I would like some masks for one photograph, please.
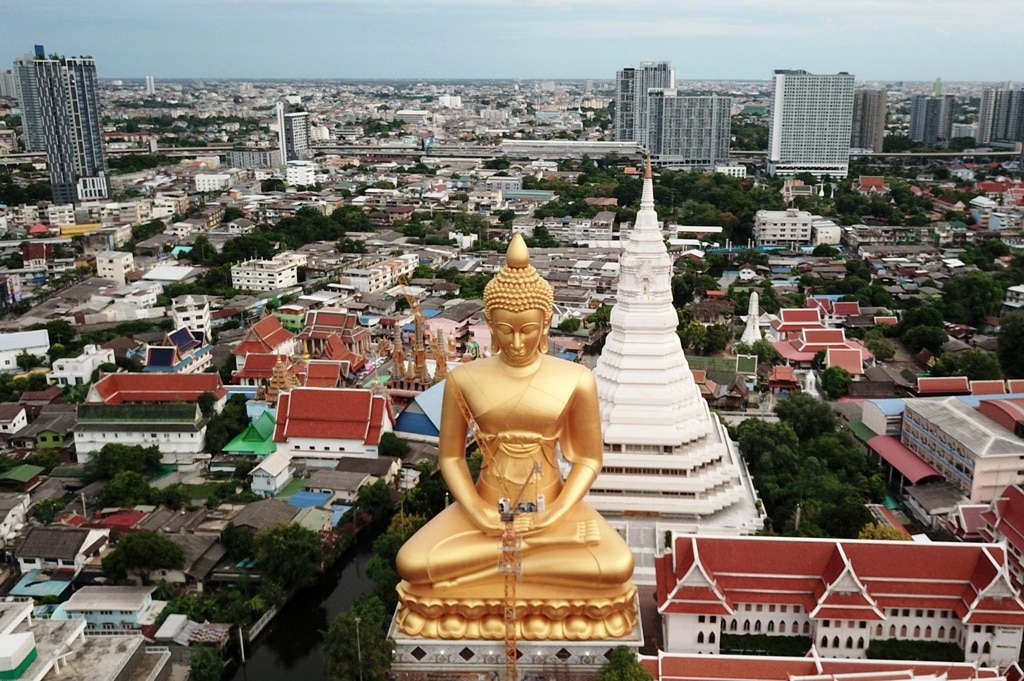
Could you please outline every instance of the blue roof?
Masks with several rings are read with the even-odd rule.
[[[955,397],[973,408],[977,408],[982,400],[1001,399],[1019,399],[1024,398],[1024,394],[1018,393],[1014,393],[1010,394],[990,394],[968,395],[957,396]]]
[[[41,573],[40,569],[34,569],[26,573],[8,593],[13,596],[40,598],[47,596],[59,596],[70,587],[72,581]]]
[[[338,505],[332,507],[332,527],[337,526],[343,516],[355,507],[349,506]]]
[[[169,340],[178,348],[179,352],[185,352],[199,345],[188,328],[184,327],[170,333],[168,336]]]
[[[572,361],[577,360],[578,354],[574,352],[567,351],[563,351],[556,354],[555,356],[560,359]]]
[[[147,356],[147,367],[168,367],[172,366],[174,358],[174,348],[168,347],[150,347]]]
[[[332,495],[331,493],[323,493],[307,491],[301,491],[294,494],[287,499],[288,503],[299,508],[304,508],[318,506],[323,506]]]
[[[438,429],[424,413],[410,413],[407,408],[397,419],[394,428],[395,432],[399,434],[405,433],[437,437],[440,434]]]
[[[872,400],[872,402],[877,405],[884,415],[891,416],[903,413],[905,405],[904,399],[893,399]]]

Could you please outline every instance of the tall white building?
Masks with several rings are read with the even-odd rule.
[[[641,62],[640,68],[629,67],[618,71],[616,75],[616,95],[615,132],[617,141],[637,142],[643,145],[647,144],[647,99],[648,91],[653,88],[673,89],[675,85],[675,72],[670,63],[666,61]]]
[[[154,77],[150,75],[145,77],[145,95],[155,95],[155,82]]]
[[[310,114],[305,111],[288,111],[288,102],[280,101],[276,104],[277,126],[280,153],[282,162],[306,159],[312,155],[310,149],[311,127]]]
[[[693,531],[698,529],[733,534],[750,533],[763,526],[751,483],[735,444],[700,394],[676,333],[678,320],[671,293],[672,262],[666,250],[654,208],[653,187],[649,166],[636,223],[620,257],[618,300],[611,313],[611,330],[595,370],[605,446],[604,467],[586,499],[612,522],[624,529],[637,561],[637,583],[653,582],[653,557],[666,530]]]
[[[768,173],[774,175],[793,175],[807,171],[818,177],[828,175],[834,178],[842,178],[848,175],[853,108],[854,76],[846,72],[819,75],[800,70],[776,70],[774,74],[768,156]]]

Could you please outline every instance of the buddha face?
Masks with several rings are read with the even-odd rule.
[[[503,309],[495,309],[492,314],[489,323],[493,344],[500,352],[500,356],[507,365],[514,366],[525,366],[534,361],[542,348],[541,343],[546,342],[547,327],[549,322],[544,311],[539,309],[529,309],[519,312],[513,312]]]

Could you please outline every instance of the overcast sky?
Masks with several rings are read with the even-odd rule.
[[[614,78],[616,69],[648,60],[671,60],[680,79],[769,79],[774,68],[804,69],[813,73],[852,72],[858,80],[1024,81],[1024,0],[88,0],[6,0],[0,4],[0,69],[41,42],[49,53],[95,56],[100,78],[350,78]]]

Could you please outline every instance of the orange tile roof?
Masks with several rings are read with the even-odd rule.
[[[363,389],[321,388],[316,387],[297,387],[281,395],[278,404],[278,410],[274,441],[282,444],[293,438],[356,440],[368,445],[378,445],[384,425],[384,397]]]
[[[180,374],[172,373],[115,373],[104,376],[93,386],[93,392],[106,404],[139,403],[194,402],[205,392],[212,392],[219,400],[227,395],[227,389],[223,386],[217,373]]]

